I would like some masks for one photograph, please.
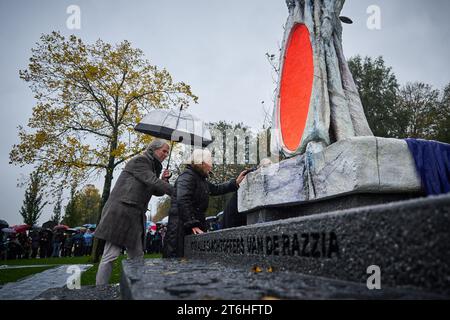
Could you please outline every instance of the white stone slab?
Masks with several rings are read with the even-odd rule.
[[[358,193],[394,193],[421,192],[421,182],[416,170],[413,158],[404,140],[382,138],[367,136],[369,137],[355,137],[339,141],[316,153],[305,153],[258,170],[247,175],[238,192],[238,211],[243,212],[260,207],[279,205],[296,204],[306,203],[310,201]]]

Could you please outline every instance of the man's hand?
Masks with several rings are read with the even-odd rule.
[[[205,233],[200,229],[201,228],[196,227],[192,228],[193,235],[194,234],[201,234]]]
[[[172,175],[169,171],[170,170],[165,169],[162,175],[162,178],[161,179],[166,181],[167,183]]]

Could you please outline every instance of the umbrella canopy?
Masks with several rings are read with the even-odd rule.
[[[53,228],[53,230],[64,230],[69,229],[69,226],[61,224],[62,225],[58,225]]]
[[[24,225],[15,225],[10,228],[14,229],[17,233],[21,233],[25,232],[31,228],[32,227],[26,224],[22,224]]]
[[[344,23],[349,24],[353,24],[353,21],[348,17],[344,16],[340,16],[339,19]]]
[[[176,142],[180,142],[189,145],[193,145],[205,147],[213,141],[210,133],[204,122],[192,115],[184,111],[179,111],[163,109],[156,109],[149,112],[134,128],[136,131],[148,134],[152,136]]]
[[[14,229],[10,228],[5,228],[1,229],[2,232],[7,234],[16,233],[16,231]]]
[[[43,230],[44,229],[48,229],[52,230],[54,227],[58,225],[57,223],[51,220],[46,222],[42,225]]]
[[[74,228],[70,228],[63,231],[66,233],[75,233],[79,230],[72,229]]]
[[[8,221],[7,223],[5,220],[0,220],[0,229],[7,228],[9,227]]]
[[[157,228],[156,223],[155,223],[152,221],[147,221],[146,224],[146,229],[150,231],[151,230],[155,230],[155,232]]]

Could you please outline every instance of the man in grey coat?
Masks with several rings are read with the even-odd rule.
[[[119,177],[103,209],[101,219],[94,235],[98,238],[106,241],[102,258],[96,275],[96,285],[108,285],[114,262],[124,246],[127,250],[128,259],[143,259],[146,215],[147,207],[152,195],[159,196],[166,194],[171,195],[174,189],[168,182],[170,174],[166,169],[161,179],[159,179],[162,169],[161,162],[167,157],[170,148],[168,144],[161,140],[154,140],[143,154],[137,155],[128,162]]]

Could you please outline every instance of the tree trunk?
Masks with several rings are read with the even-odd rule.
[[[97,220],[97,226],[101,219],[102,212],[103,208],[107,201],[109,197],[111,189],[115,164],[115,157],[111,155],[108,162],[108,166],[106,170],[105,180],[102,194],[102,198]],[[94,238],[92,253],[91,259],[93,263],[99,262],[99,258],[102,253],[105,243],[104,241],[96,238]],[[116,149],[117,145],[117,139],[114,139],[111,144],[110,153],[112,155],[112,151]]]

